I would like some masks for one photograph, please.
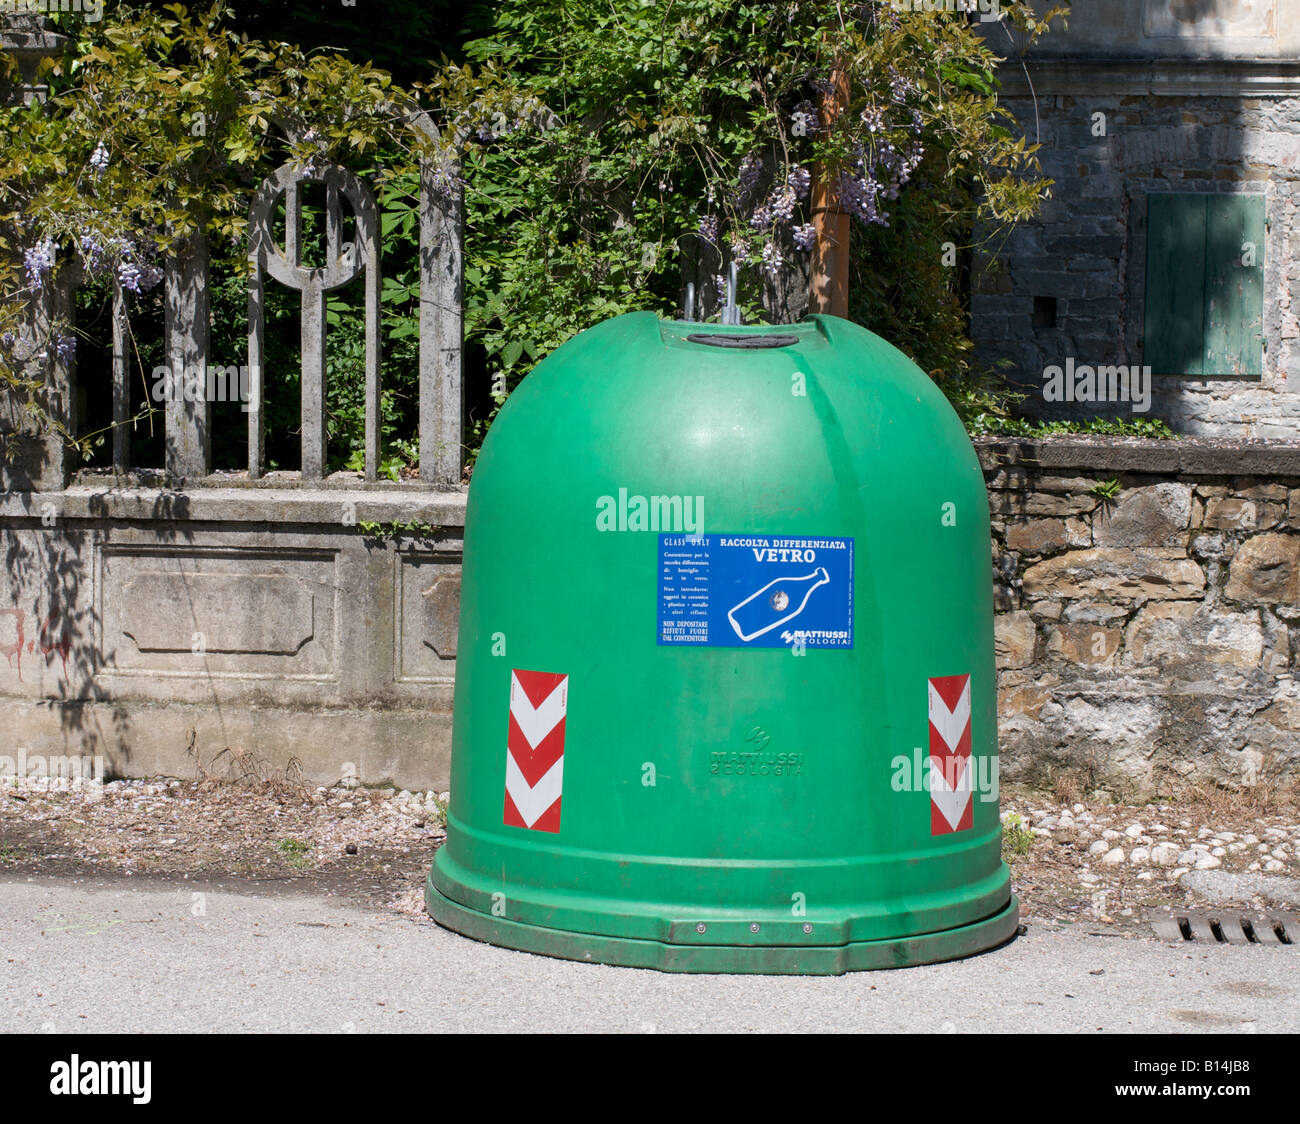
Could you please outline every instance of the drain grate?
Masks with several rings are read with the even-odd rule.
[[[1300,947],[1300,917],[1292,915],[1254,915],[1233,911],[1220,910],[1194,913],[1169,911],[1147,916],[1156,936],[1161,940],[1207,944],[1262,945],[1277,947]]]

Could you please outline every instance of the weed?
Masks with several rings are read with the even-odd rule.
[[[298,797],[305,793],[307,786],[298,759],[292,756],[282,769],[274,769],[256,753],[239,746],[228,746],[215,754],[205,763],[196,745],[196,731],[190,728],[186,753],[192,759],[201,778],[201,787],[206,789],[223,784],[237,784],[273,793],[282,797]],[[215,768],[225,757],[224,774]]]
[[[290,837],[279,841],[275,846],[275,850],[279,853],[288,865],[296,869],[303,869],[310,865],[308,854],[311,848],[311,844],[305,841]]]
[[[1019,814],[1013,813],[1007,816],[1003,824],[1003,859],[1009,861],[1026,856],[1032,847],[1034,835],[1027,827]]]
[[[1253,785],[1232,788],[1207,780],[1179,782],[1172,795],[1178,804],[1196,810],[1207,818],[1220,822],[1239,821],[1273,815],[1294,816],[1300,809],[1300,785],[1284,777],[1267,774],[1259,777]]]
[[[447,823],[447,810],[449,805],[449,801],[444,801],[436,792],[432,794],[432,800],[435,807],[437,816],[436,825],[445,827]]]
[[[387,523],[382,522],[358,521],[358,529],[365,538],[380,541],[391,538],[406,537],[423,540],[433,539],[442,531],[441,527],[427,524],[417,520],[406,522],[395,521]]]
[[[1104,501],[1113,500],[1121,490],[1121,485],[1117,477],[1113,477],[1109,480],[1096,482],[1089,490],[1090,494]]]
[[[1082,793],[1082,786],[1077,776],[1067,773],[1056,777],[1054,784],[1053,791],[1056,801],[1063,805],[1071,805],[1078,801]]]

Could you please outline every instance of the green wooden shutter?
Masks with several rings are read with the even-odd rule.
[[[1264,199],[1259,195],[1209,195],[1207,207],[1206,296],[1204,375],[1262,376],[1263,340],[1262,321],[1263,303]],[[1254,264],[1247,265],[1247,246],[1254,247]]]
[[[1262,320],[1265,201],[1261,195],[1221,195],[1203,194],[1159,194],[1148,196],[1147,270],[1144,361],[1157,374],[1200,376],[1259,376],[1262,372],[1263,344]],[[1254,263],[1247,264],[1248,245],[1254,247]]]
[[[1148,214],[1145,334],[1144,362],[1152,367],[1154,374],[1202,375],[1203,366],[1204,314],[1205,299],[1206,195],[1149,195]]]

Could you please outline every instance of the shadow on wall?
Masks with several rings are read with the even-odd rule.
[[[99,553],[107,535],[90,523],[67,518],[58,507],[67,497],[26,492],[9,494],[10,501],[21,504],[23,513],[6,519],[4,550],[11,605],[0,609],[0,652],[15,680],[6,695],[32,699],[58,713],[65,755],[111,758],[120,770],[130,772],[133,739],[128,709],[114,702],[97,679],[101,672],[117,667],[116,652],[102,649],[103,621],[95,575],[102,569]],[[138,521],[156,542],[185,543],[193,537],[182,531],[190,504],[185,494],[164,491]],[[108,509],[101,496],[89,497],[90,517],[107,519]],[[220,719],[221,703],[215,683],[211,683],[211,703]],[[0,753],[21,749],[6,736]]]

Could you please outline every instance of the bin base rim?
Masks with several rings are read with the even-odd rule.
[[[587,934],[538,926],[490,916],[448,899],[434,886],[431,873],[424,888],[427,912],[441,926],[469,938],[501,947],[562,959],[684,973],[815,975],[839,975],[847,972],[907,967],[963,958],[1001,946],[1015,937],[1019,922],[1019,902],[1013,893],[1004,907],[990,917],[960,927],[911,936],[836,945],[788,946],[684,945],[641,939]]]

